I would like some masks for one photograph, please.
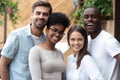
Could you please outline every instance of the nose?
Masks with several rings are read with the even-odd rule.
[[[77,44],[78,44],[78,41],[76,39],[74,43]]]
[[[92,19],[92,17],[88,17],[88,20],[91,21]]]
[[[58,36],[61,34],[58,32],[55,33],[57,37]]]
[[[41,14],[43,13],[39,14],[39,18],[43,18],[43,14]]]

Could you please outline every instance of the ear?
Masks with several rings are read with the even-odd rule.
[[[32,12],[30,17],[32,20],[33,14]]]
[[[49,30],[50,29],[46,27],[45,30],[46,35],[47,34]]]

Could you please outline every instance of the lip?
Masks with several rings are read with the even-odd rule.
[[[87,25],[86,27],[90,29],[91,29],[95,26],[93,25]]]
[[[87,30],[88,31],[93,31],[94,29],[94,25],[88,25],[86,26]]]
[[[94,23],[87,23],[87,26],[94,26]]]
[[[58,42],[59,40],[59,38],[57,37],[52,38],[54,39],[54,41]]]
[[[44,22],[44,20],[39,20],[37,21],[39,24],[43,24]]]
[[[45,21],[46,20],[40,19],[36,19],[36,22],[40,24],[43,24]]]
[[[94,24],[92,23],[87,23],[86,27],[90,29],[94,28]]]

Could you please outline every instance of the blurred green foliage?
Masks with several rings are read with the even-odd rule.
[[[81,8],[76,10],[72,15],[72,18],[75,18],[77,23],[83,25],[82,18],[83,13],[86,8],[90,6],[94,6],[100,9],[101,11],[102,19],[105,20],[113,19],[113,9],[112,0],[87,0]]]
[[[11,23],[16,24],[19,16],[18,11],[19,13],[18,5],[18,1],[16,2],[12,2],[12,0],[0,0],[0,16],[3,16],[4,18],[5,10],[9,16],[9,19],[13,22]],[[1,26],[4,22],[4,20],[0,20],[0,24]],[[9,11],[8,9],[9,7]]]

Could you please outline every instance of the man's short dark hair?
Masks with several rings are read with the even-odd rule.
[[[35,8],[39,6],[41,6],[49,8],[49,12],[51,16],[52,12],[52,8],[51,4],[47,1],[38,0],[38,1],[33,4],[32,7],[32,12],[34,12]]]

